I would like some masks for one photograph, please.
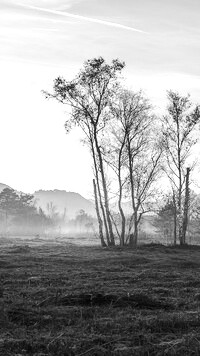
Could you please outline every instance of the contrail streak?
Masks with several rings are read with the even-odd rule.
[[[26,5],[18,3],[18,5],[31,9],[45,12],[66,17],[68,17],[72,18],[86,21],[96,23],[103,25],[119,28],[124,29],[122,30],[127,30],[140,33],[147,34],[147,32],[131,27],[127,26],[117,23],[88,17],[74,14],[68,12],[64,12],[56,10],[53,10],[42,8],[29,5]]]

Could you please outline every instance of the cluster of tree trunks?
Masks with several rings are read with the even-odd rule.
[[[45,93],[47,98],[54,98],[63,104],[70,105],[72,112],[65,124],[66,131],[69,132],[73,126],[79,126],[85,134],[85,141],[89,147],[93,161],[94,175],[93,184],[97,217],[99,229],[99,238],[103,247],[115,245],[117,235],[121,246],[128,244],[132,247],[136,246],[138,242],[138,228],[143,214],[152,210],[156,200],[157,181],[164,171],[170,182],[173,200],[174,228],[174,241],[176,245],[178,238],[181,245],[186,243],[186,236],[188,221],[189,197],[189,176],[192,168],[187,168],[187,174],[185,174],[186,165],[192,146],[198,141],[194,139],[193,134],[200,119],[199,105],[193,109],[189,97],[183,97],[172,91],[168,92],[169,105],[165,116],[161,118],[156,117],[152,112],[152,108],[145,96],[140,92],[132,92],[123,88],[117,79],[125,64],[115,59],[108,65],[103,58],[99,57],[86,61],[82,69],[73,81],[67,81],[59,76],[54,82],[54,94]],[[110,179],[107,174],[108,170],[114,172],[118,187],[116,192],[118,211],[117,216],[110,206]],[[128,197],[130,198],[132,212],[127,216],[123,209],[123,200]]]

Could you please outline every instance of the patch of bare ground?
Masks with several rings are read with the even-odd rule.
[[[156,245],[142,246],[135,250],[115,248],[111,249],[103,249],[96,247],[82,247],[64,243],[54,243],[30,244],[26,241],[14,245],[10,243],[6,245],[5,239],[0,249],[0,355],[7,356],[16,355],[51,356],[116,355],[120,356],[137,355],[181,355],[200,355],[200,248],[192,246],[185,248]]]

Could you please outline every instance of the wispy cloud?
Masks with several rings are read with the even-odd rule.
[[[45,12],[51,14],[56,15],[73,18],[76,19],[99,24],[112,27],[119,28],[125,30],[146,34],[148,33],[144,31],[133,27],[128,26],[113,22],[84,16],[56,10],[52,10],[44,8],[28,5],[23,5],[25,4],[18,3],[18,5],[28,9],[37,10],[43,12]]]

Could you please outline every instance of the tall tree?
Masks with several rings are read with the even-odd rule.
[[[167,111],[168,111],[167,115],[163,117],[163,132],[165,156],[165,171],[169,179],[171,185],[174,198],[174,202],[176,207],[176,219],[178,232],[178,236],[180,244],[185,244],[185,236],[187,228],[187,219],[184,219],[184,202],[185,200],[184,195],[187,172],[186,168],[189,166],[191,172],[194,162],[191,156],[191,152],[194,146],[197,142],[196,128],[200,121],[200,106],[193,106],[189,96],[182,96],[178,93],[172,91],[168,91],[167,95],[169,103]],[[189,174],[188,176],[188,188],[189,186]]]
[[[114,157],[111,156],[111,164],[117,174],[119,186],[118,204],[122,223],[121,240],[124,241],[125,227],[125,216],[121,204],[125,186],[130,194],[132,207],[132,214],[129,227],[128,236],[130,246],[137,245],[138,235],[138,228],[142,215],[148,210],[147,203],[152,196],[153,192],[152,188],[160,169],[159,165],[162,152],[161,146],[158,145],[158,141],[159,135],[153,134],[153,128],[155,132],[155,118],[151,112],[151,107],[148,101],[141,92],[133,92],[126,90],[122,90],[116,98],[111,104],[111,110],[114,122],[113,126],[114,142],[114,150],[112,147],[112,152],[114,153]],[[132,227],[134,227],[134,233],[131,233]]]
[[[107,64],[103,58],[99,57],[85,62],[83,68],[73,81],[68,81],[63,78],[59,77],[54,81],[54,90],[53,94],[45,93],[47,98],[54,98],[63,104],[71,105],[71,115],[67,120],[65,126],[67,132],[69,132],[73,126],[79,126],[83,131],[91,151],[94,165],[94,169],[101,209],[105,229],[107,236],[107,244],[114,245],[115,243],[110,212],[108,190],[102,153],[101,139],[102,131],[105,131],[109,117],[108,113],[109,107],[109,103],[115,92],[118,85],[117,77],[123,68],[124,63],[114,59],[111,64]]]

